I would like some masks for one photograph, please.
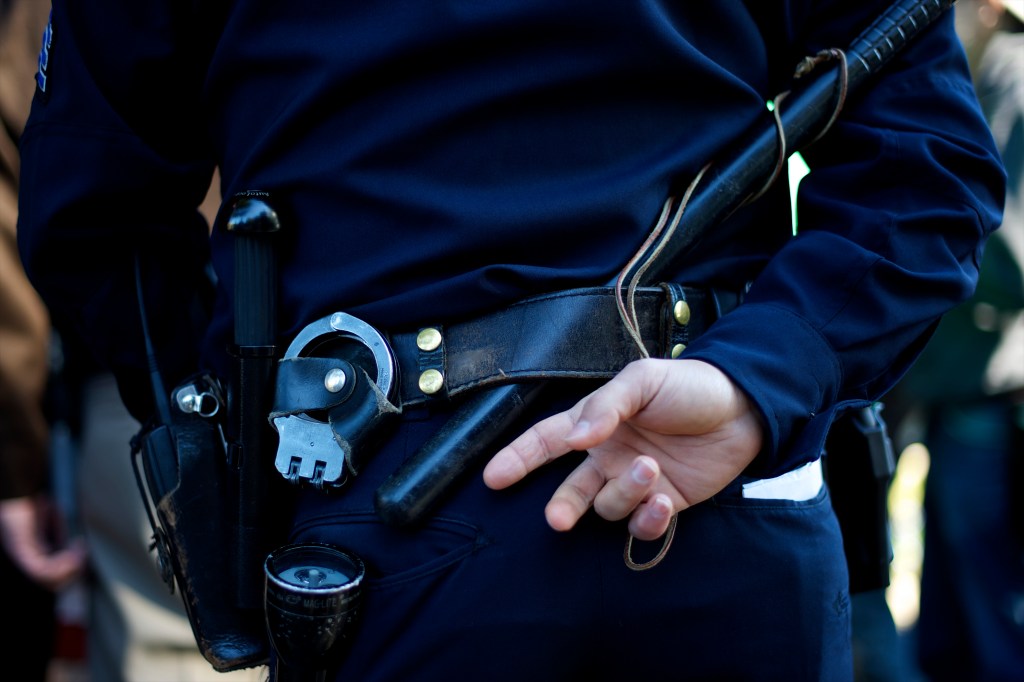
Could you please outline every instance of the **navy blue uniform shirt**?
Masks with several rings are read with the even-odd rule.
[[[145,366],[131,255],[142,248],[146,304],[171,381],[203,364],[226,376],[232,273],[231,236],[217,229],[207,245],[207,226],[196,211],[217,166],[225,197],[242,190],[266,190],[283,218],[281,344],[317,317],[344,310],[386,330],[405,330],[484,312],[536,293],[609,282],[644,240],[673,184],[686,183],[752,125],[770,115],[764,103],[785,89],[799,59],[829,47],[844,47],[890,3],[882,0],[625,0],[597,3],[574,0],[395,0],[388,2],[55,0],[31,118],[22,141],[20,245],[29,274],[57,316],[76,320],[102,361],[115,369],[135,413],[145,412]],[[766,426],[764,470],[782,470],[817,457],[836,410],[879,398],[906,369],[941,314],[973,293],[983,239],[998,224],[1004,177],[948,13],[848,102],[830,134],[804,153],[812,171],[799,186],[799,235],[793,239],[786,182],[734,216],[679,264],[678,281],[738,288],[752,280],[747,300],[685,351],[722,369],[754,399]],[[219,277],[215,320],[202,341],[194,336],[190,304],[201,285],[208,254]]]

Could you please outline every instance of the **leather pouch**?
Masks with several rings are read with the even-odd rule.
[[[850,580],[850,594],[885,588],[889,585],[890,567],[893,556],[890,538],[887,501],[888,489],[896,467],[893,448],[886,424],[881,416],[882,404],[876,404],[844,414],[832,425],[826,443],[826,454],[823,460],[825,477],[828,483],[833,505],[842,533]]]
[[[174,390],[168,423],[145,427],[133,440],[133,466],[149,516],[162,577],[172,591],[178,586],[199,650],[216,671],[222,672],[263,665],[269,661],[270,644],[265,631],[262,601],[257,608],[237,593],[235,572],[225,557],[237,543],[239,496],[236,470],[228,459],[218,411],[213,414],[202,403],[215,397],[215,384],[204,377]],[[244,569],[262,571],[262,565]]]

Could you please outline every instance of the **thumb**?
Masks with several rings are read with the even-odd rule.
[[[575,422],[565,437],[565,441],[573,450],[585,450],[596,446],[607,440],[621,424],[634,416],[644,406],[642,374],[631,364],[608,382],[589,395],[580,405]]]

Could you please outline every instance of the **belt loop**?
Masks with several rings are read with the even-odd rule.
[[[446,364],[444,334],[444,328],[440,325],[431,327],[426,327],[419,330],[416,338],[417,354],[417,365],[419,373],[417,380],[419,389],[425,396],[447,397],[447,379],[445,375]]]
[[[715,288],[710,288],[711,300],[714,310],[714,318],[708,321],[708,325],[738,307],[743,301],[746,292],[750,286],[749,281],[741,292],[723,290]]]
[[[684,287],[677,283],[661,283],[661,287],[666,294],[665,311],[663,317],[663,356],[667,358],[678,358],[690,341],[689,328],[692,312]]]
[[[712,287],[709,291],[714,312],[714,316],[712,321],[720,319],[724,314],[723,310],[728,311],[735,307],[735,295],[731,292],[726,292]]]

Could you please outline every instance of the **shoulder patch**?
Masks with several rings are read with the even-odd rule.
[[[38,64],[36,76],[36,84],[39,94],[43,95],[47,95],[48,77],[48,69],[52,46],[53,37],[52,18],[52,10],[43,34],[42,39],[42,44],[38,59]]]

